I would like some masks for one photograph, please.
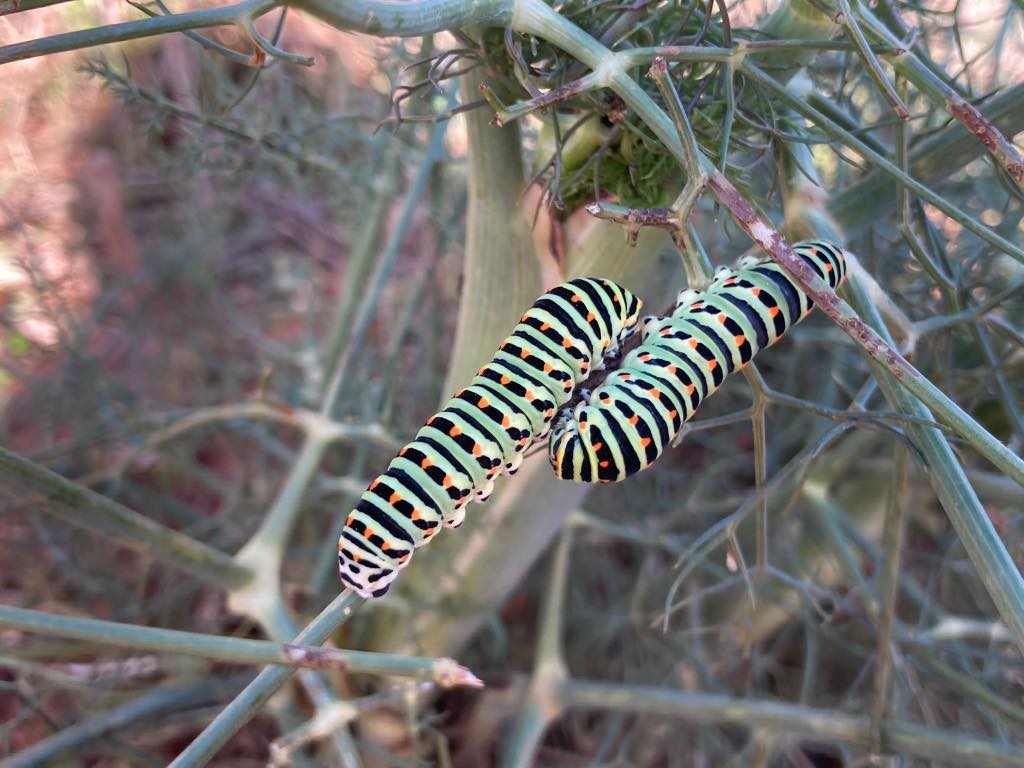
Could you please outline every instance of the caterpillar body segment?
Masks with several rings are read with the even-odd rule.
[[[642,344],[624,357],[620,367],[572,410],[560,412],[549,440],[549,460],[558,477],[585,483],[620,481],[652,464],[673,441],[704,399],[714,393],[729,374],[747,365],[759,351],[776,343],[790,328],[811,313],[813,302],[778,265],[769,260],[743,259],[737,269],[720,269],[705,291],[687,289],[681,292],[670,317],[644,319]],[[847,273],[843,249],[818,239],[794,245],[794,251],[834,288],[840,287]]]
[[[557,412],[572,396],[577,385],[602,363],[637,326],[641,302],[627,290],[606,279],[580,278],[563,283],[539,298],[503,342],[492,360],[425,425],[364,493],[347,518],[339,542],[339,570],[343,583],[365,598],[382,596],[418,547],[429,541],[443,527],[457,527],[463,521],[467,503],[486,499],[498,474],[515,474],[529,445],[546,436]]]

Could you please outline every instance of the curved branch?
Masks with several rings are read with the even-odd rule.
[[[337,28],[363,32],[374,35],[408,37],[421,35],[472,24],[478,26],[508,26],[512,19],[516,0],[413,0],[409,2],[392,2],[388,0],[289,0],[288,4],[311,14]]]
[[[169,33],[230,24],[239,24],[259,17],[281,4],[278,0],[244,0],[238,4],[176,14],[155,16],[144,19],[65,33],[16,44],[0,47],[0,65],[11,62],[45,55]]]

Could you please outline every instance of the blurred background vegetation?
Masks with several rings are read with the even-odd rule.
[[[482,363],[532,298],[562,278],[593,273],[623,281],[658,312],[699,269],[703,252],[716,267],[752,250],[749,239],[709,194],[693,208],[688,235],[646,228],[630,246],[619,224],[599,221],[581,209],[595,199],[646,208],[671,206],[688,177],[654,131],[611,89],[571,91],[543,112],[519,105],[586,76],[589,68],[538,35],[478,25],[403,39],[338,31],[312,1],[264,15],[256,39],[229,26],[5,63],[0,69],[0,442],[8,452],[0,479],[0,606],[233,638],[287,640],[338,593],[335,540],[349,505],[438,404]],[[592,491],[553,480],[541,456],[417,558],[387,601],[362,605],[332,637],[337,647],[381,651],[376,675],[351,662],[304,674],[261,709],[224,710],[254,673],[178,639],[159,649],[130,631],[115,648],[63,625],[32,631],[25,614],[0,613],[0,765],[165,765],[221,714],[223,748],[180,764],[421,765],[1009,765],[1024,755],[1024,659],[969,548],[935,476],[974,496],[964,478],[933,462],[866,358],[837,326],[818,314],[705,405],[684,442],[645,474]],[[732,61],[694,55],[672,64],[671,79],[706,158],[788,236],[841,236],[870,277],[861,280],[903,355],[1018,457],[1024,444],[1024,269],[1011,253],[917,196],[898,197],[899,184]],[[780,39],[804,44],[747,56],[791,93],[924,183],[930,191],[1020,250],[1024,235],[1020,179],[953,119],[940,97],[906,84],[884,39],[868,34],[877,60],[850,42],[875,20],[1012,140],[1024,127],[1024,10],[1019,3],[881,2],[877,4],[700,0],[624,4],[569,0],[555,10],[615,51],[657,45],[726,48]],[[167,13],[162,4],[0,2],[0,46]],[[1024,489],[948,429],[944,434],[1012,562],[1024,563]],[[410,654],[454,656],[486,682],[484,690],[455,687],[436,667],[409,673]],[[904,124],[872,73],[876,64],[911,116]],[[629,71],[659,103],[646,63]],[[314,58],[306,68],[281,52]]]

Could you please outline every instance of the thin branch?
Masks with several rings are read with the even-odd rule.
[[[0,627],[50,636],[69,638],[132,649],[184,654],[239,664],[283,665],[316,669],[331,669],[380,675],[390,675],[432,681],[444,688],[460,686],[482,687],[482,683],[467,669],[451,659],[405,656],[319,647],[203,634],[52,614],[0,605]]]
[[[296,669],[291,667],[276,666],[265,668],[232,702],[228,704],[190,745],[176,757],[171,768],[195,768],[206,764],[227,740],[255,715],[263,704],[295,673]],[[356,594],[346,590],[332,601],[322,612],[295,637],[293,643],[305,645],[322,643],[347,619],[362,601]]]
[[[80,526],[113,538],[136,551],[188,572],[197,578],[222,588],[238,588],[250,582],[254,572],[236,562],[229,556],[189,537],[158,524],[117,502],[69,480],[0,446],[0,474],[8,487],[21,487],[35,495],[33,506],[41,512],[56,515],[69,524]]]
[[[871,746],[871,726],[869,717],[778,702],[736,698],[714,694],[576,680],[567,683],[565,695],[571,706],[588,709],[609,709],[679,717],[693,723],[738,725],[777,734],[781,737],[826,740],[866,747]],[[1024,754],[1015,746],[985,739],[968,733],[936,729],[892,719],[882,725],[882,742],[886,750],[926,758],[981,768],[1024,767]]]

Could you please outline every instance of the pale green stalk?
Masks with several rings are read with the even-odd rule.
[[[203,731],[170,765],[174,768],[192,768],[206,764],[232,735],[254,716],[271,695],[293,675],[296,669],[289,667],[276,666],[265,668],[236,698],[231,701]],[[347,591],[340,595],[294,638],[294,644],[316,645],[325,641],[351,614],[362,599]]]
[[[276,664],[317,669],[337,669],[351,672],[394,676],[433,681],[443,687],[466,684],[476,685],[480,682],[466,669],[450,659],[390,655],[204,634],[61,615],[0,605],[0,627],[49,636],[70,638],[103,645],[110,645],[130,649],[190,655],[237,664]]]
[[[251,582],[255,573],[244,565],[237,563],[230,557],[202,543],[153,521],[109,498],[71,481],[0,446],[0,475],[8,488],[19,488],[34,495],[38,511],[56,516],[69,524],[82,527],[112,538],[138,552],[185,571],[202,580],[223,588],[240,588]]]

